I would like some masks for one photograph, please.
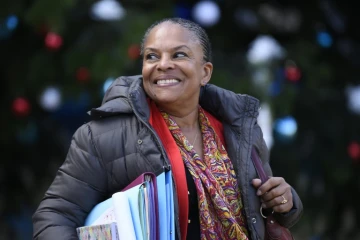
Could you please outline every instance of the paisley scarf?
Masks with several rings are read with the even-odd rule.
[[[236,179],[235,171],[226,151],[220,139],[211,125],[205,111],[199,105],[199,123],[201,127],[204,157],[203,159],[197,153],[174,120],[166,112],[161,112],[164,119],[180,151],[181,156],[195,183],[197,191],[199,211],[201,239],[227,239],[248,240],[248,233],[245,218],[242,211],[243,207],[239,188]]]

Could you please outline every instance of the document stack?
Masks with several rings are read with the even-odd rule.
[[[77,228],[77,233],[80,240],[147,240],[175,240],[174,212],[173,185],[171,171],[166,171],[156,177],[153,173],[144,173],[136,179],[123,190],[112,195],[112,197],[96,205],[89,214],[85,221],[84,226]]]

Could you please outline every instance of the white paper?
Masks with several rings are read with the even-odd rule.
[[[118,193],[113,194],[112,199],[113,197],[113,201],[115,212],[115,216],[117,224],[118,231],[118,235],[119,239],[134,240],[136,240],[136,236],[130,208],[129,201],[127,196],[126,193],[122,192],[118,192]]]

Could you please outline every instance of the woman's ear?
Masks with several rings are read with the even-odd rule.
[[[202,86],[206,85],[209,81],[210,81],[213,69],[213,66],[211,62],[206,62],[203,66],[203,72],[204,72],[201,83]]]

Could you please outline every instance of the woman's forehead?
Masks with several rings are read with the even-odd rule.
[[[145,46],[151,45],[151,46],[168,44],[175,45],[184,45],[182,44],[189,45],[198,44],[199,42],[194,33],[178,24],[176,24],[169,22],[163,22],[157,26],[152,29],[149,33],[145,42]]]

